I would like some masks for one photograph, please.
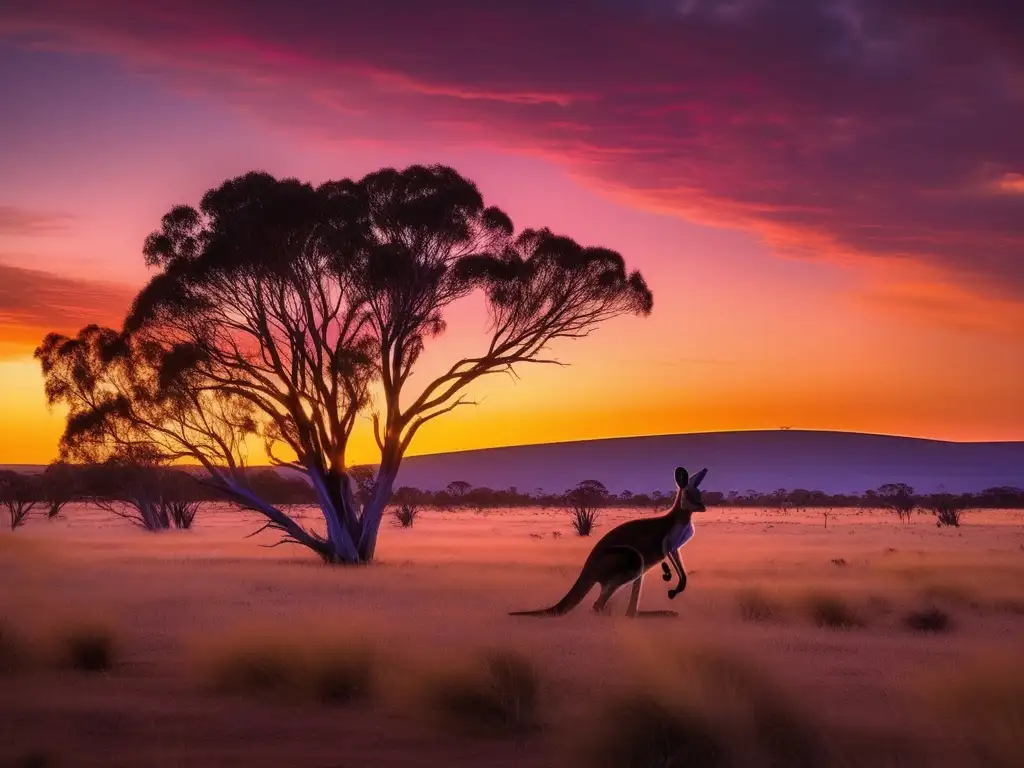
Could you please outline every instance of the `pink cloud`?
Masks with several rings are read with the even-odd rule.
[[[50,272],[0,263],[0,355],[28,355],[49,331],[74,333],[90,322],[118,327],[136,291],[136,288],[119,284],[66,277]]]
[[[343,130],[348,137],[408,140],[444,136],[553,157],[591,183],[632,203],[715,224],[748,229],[785,254],[831,259],[900,258],[938,269],[963,286],[1018,299],[1024,294],[1024,195],[1016,194],[1024,167],[1024,54],[1024,19],[1011,2],[996,0],[759,0],[725,5],[707,0],[599,0],[456,2],[355,0],[342,4],[307,2],[136,3],[125,0],[13,0],[0,15],[0,31],[26,43],[105,52],[195,86],[199,84],[264,115],[324,135]]]
[[[45,235],[65,231],[71,217],[64,214],[33,210],[17,206],[0,204],[0,236],[28,236]]]

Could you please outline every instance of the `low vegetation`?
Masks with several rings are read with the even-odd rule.
[[[784,765],[796,768],[811,768],[825,764],[825,750],[819,726],[809,714],[795,704],[782,688],[745,661],[728,653],[698,649],[676,654],[676,665],[660,663],[635,678],[636,682],[628,688],[602,700],[596,717],[588,719],[589,731],[578,741],[585,745],[578,755],[578,764],[600,768],[647,768],[651,766],[688,766],[713,768],[742,765]]]
[[[866,626],[866,622],[860,613],[843,598],[836,595],[824,593],[815,593],[808,597],[806,603],[807,612],[811,619],[817,626],[835,629],[857,629]]]
[[[904,624],[911,630],[916,632],[939,633],[949,632],[953,627],[951,618],[948,613],[937,607],[932,606],[910,611],[904,616]]]
[[[55,638],[57,656],[56,661],[61,666],[75,671],[88,673],[105,672],[113,669],[116,653],[115,631],[110,627],[96,622],[74,623],[59,629]]]
[[[419,508],[416,504],[404,503],[397,506],[392,509],[392,515],[397,525],[403,528],[409,528],[413,527],[419,513]]]
[[[741,592],[737,595],[737,604],[740,615],[744,621],[763,624],[777,622],[781,620],[783,613],[782,606],[775,601],[770,599],[758,590],[749,589]]]
[[[315,701],[323,704],[342,705],[369,698],[374,694],[376,667],[372,645],[361,638],[345,636],[315,636],[273,631],[252,630],[227,634],[196,650],[199,672],[207,688],[217,693],[296,701]]]
[[[987,658],[976,663],[960,664],[950,674],[929,676],[922,689],[925,705],[940,727],[948,729],[948,724],[956,723],[955,730],[978,764],[991,768],[1017,768],[1024,756],[1024,672],[1016,658]]]
[[[539,726],[541,680],[539,670],[527,656],[517,651],[504,649],[482,652],[471,665],[428,669],[421,674],[415,697],[424,711],[432,713],[440,723],[461,730],[467,730],[487,735],[514,735],[523,733]]]
[[[25,639],[8,621],[0,619],[0,676],[19,672],[27,666],[29,659],[29,646]]]

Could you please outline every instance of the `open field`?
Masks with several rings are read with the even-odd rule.
[[[71,507],[62,521],[31,520],[22,530],[0,534],[0,677],[0,766],[282,766],[333,768],[371,766],[652,766],[719,765],[955,766],[1024,765],[1024,672],[1009,660],[1024,640],[1024,512],[969,512],[961,529],[937,529],[931,517],[918,516],[907,526],[882,511],[835,510],[825,529],[822,514],[714,508],[697,517],[697,535],[681,552],[691,576],[686,593],[670,602],[656,569],[645,582],[642,609],[677,609],[679,617],[635,621],[591,614],[593,596],[569,616],[553,619],[508,617],[507,610],[547,606],[565,594],[594,539],[578,539],[561,511],[423,512],[411,530],[384,526],[376,566],[353,569],[326,568],[300,547],[262,548],[273,536],[242,540],[259,522],[230,508],[206,505],[192,531],[149,534],[91,508]],[[467,729],[472,713],[440,717],[445,705],[429,694],[432,679],[459,679],[460,669],[488,649],[516,649],[538,668],[537,720],[525,728]],[[258,649],[278,659],[319,658],[311,648],[330,645],[373,652],[371,691],[339,704],[289,688],[227,682],[225,659]],[[682,761],[603,750],[600,759],[580,749],[625,729],[628,718],[604,710],[630,695],[696,712],[722,747]],[[790,700],[796,728],[775,723],[768,731],[787,734],[786,759],[755,757],[734,745],[765,739],[740,722],[736,702],[761,684],[737,683],[730,664],[775,684],[779,700]],[[112,667],[97,674],[71,668],[65,640],[82,625],[110,633]],[[636,512],[605,511],[597,535]],[[720,670],[710,683],[698,681],[698,665]],[[620,615],[626,594],[614,600]]]

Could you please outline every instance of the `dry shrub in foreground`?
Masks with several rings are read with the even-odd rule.
[[[239,631],[219,638],[206,647],[196,651],[200,674],[210,689],[220,693],[266,697],[297,701],[315,701],[326,704],[346,704],[371,697],[374,691],[376,666],[373,649],[369,641],[352,636],[312,636],[254,629],[249,631]]]
[[[489,735],[503,735],[523,733],[539,726],[540,692],[540,673],[528,657],[514,650],[493,650],[480,653],[472,665],[441,667],[420,670],[413,701],[422,713],[428,713],[442,724]]]
[[[664,651],[651,653],[650,662],[625,692],[605,700],[597,716],[588,720],[589,730],[579,742],[585,745],[579,756],[579,764],[595,768],[715,767],[744,765],[785,766],[792,768],[815,768],[827,764],[824,744],[816,721],[787,696],[784,690],[743,659],[721,652],[698,649],[665,660]]]
[[[922,632],[940,633],[950,631],[952,627],[952,622],[948,613],[939,608],[932,606],[927,608],[910,611],[904,618],[905,625],[913,631]]]
[[[817,626],[838,629],[855,629],[867,626],[864,618],[845,600],[839,596],[822,593],[816,593],[807,598],[806,605],[809,616]]]
[[[1015,768],[1024,764],[1024,670],[1017,658],[990,659],[980,663],[961,665],[952,673],[927,680],[922,692],[928,709],[935,716],[940,731],[958,735],[979,765],[988,768]]]
[[[114,665],[116,653],[115,632],[112,627],[93,621],[69,623],[56,630],[54,641],[57,663],[62,667],[82,672],[108,672]]]
[[[11,625],[8,621],[0,619],[0,675],[11,674],[24,670],[28,666],[30,659],[29,646],[25,639]]]
[[[783,615],[782,606],[777,602],[769,598],[757,590],[749,589],[738,593],[737,598],[737,603],[740,614],[744,621],[759,623],[770,623],[780,621]]]

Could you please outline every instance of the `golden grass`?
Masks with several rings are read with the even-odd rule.
[[[784,617],[784,609],[780,602],[770,598],[758,590],[748,589],[737,594],[736,599],[737,605],[741,618],[745,621],[755,623],[771,623],[780,622]]]
[[[431,665],[423,664],[409,673],[406,706],[440,725],[458,730],[496,736],[522,734],[540,726],[541,676],[537,667],[526,655],[511,649],[493,649],[479,652],[469,662],[455,663],[435,659]]]
[[[816,626],[834,629],[858,629],[866,626],[866,621],[862,614],[846,600],[838,595],[821,592],[816,592],[808,596],[805,601],[805,606],[808,616]]]
[[[666,652],[663,648],[640,650],[636,674],[625,688],[603,699],[595,716],[587,720],[587,730],[577,741],[584,747],[576,753],[577,764],[602,768],[652,768],[664,766],[692,766],[700,768],[741,765],[784,765],[796,768],[814,768],[825,764],[826,751],[819,724],[773,681],[740,656],[731,653],[699,647]]]
[[[224,694],[253,696],[295,701],[313,701],[325,704],[342,705],[370,698],[375,691],[377,665],[373,647],[367,639],[355,634],[308,633],[280,628],[250,627],[207,640],[193,648],[193,656],[200,679],[209,690]]]
[[[943,732],[958,734],[977,764],[992,768],[1009,768],[1024,765],[1024,671],[1017,657],[988,657],[979,661],[960,665],[952,672],[932,677],[922,686],[924,705],[933,716],[935,725]]]

